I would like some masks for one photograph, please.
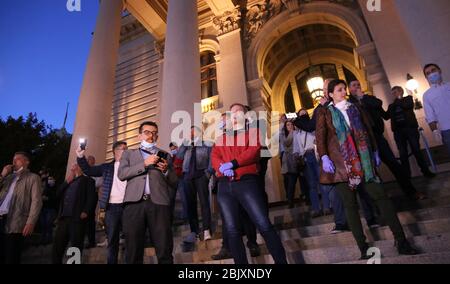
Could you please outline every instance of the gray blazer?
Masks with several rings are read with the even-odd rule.
[[[31,224],[35,225],[39,217],[40,211],[42,207],[42,183],[39,176],[30,172],[29,170],[24,170],[20,175],[17,181],[10,204],[6,227],[5,229],[7,234],[16,233],[22,233],[23,230],[26,224]],[[0,177],[0,201],[5,198],[10,186],[13,181],[13,176],[9,175],[3,179]]]
[[[169,170],[165,175],[159,170],[151,167],[147,170],[144,164],[144,159],[139,149],[125,151],[122,156],[118,172],[118,178],[123,181],[127,181],[127,185],[124,199],[124,203],[134,202],[138,202],[142,199],[145,189],[145,185],[147,174],[149,177],[150,189],[152,202],[159,205],[171,205],[175,197],[178,180],[177,176],[171,165],[171,160],[169,157]],[[158,149],[158,151],[164,151]]]

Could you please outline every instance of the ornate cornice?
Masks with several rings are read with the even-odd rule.
[[[218,36],[223,35],[225,34],[233,31],[239,29],[240,25],[241,13],[239,9],[239,6],[236,6],[232,11],[228,11],[224,12],[221,16],[218,16],[212,17],[212,22],[214,27],[218,32]]]

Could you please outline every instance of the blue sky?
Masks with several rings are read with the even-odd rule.
[[[78,98],[86,65],[99,6],[99,0],[81,0],[81,12],[69,12],[66,8],[67,0],[7,0],[2,2],[0,14],[0,116],[4,119],[10,115],[14,117],[26,115],[30,112],[37,112],[38,118],[59,129],[63,122],[66,104],[70,102],[67,130],[72,133],[75,120]]]

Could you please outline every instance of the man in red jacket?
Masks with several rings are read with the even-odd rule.
[[[246,127],[245,115],[246,107],[240,104],[233,104],[231,110],[233,125],[233,131],[229,131],[217,140],[211,154],[212,165],[219,179],[218,188],[218,202],[223,215],[224,229],[228,237],[228,243],[230,251],[236,264],[246,264],[248,263],[240,229],[239,205],[242,206],[258,229],[265,240],[267,247],[273,258],[275,263],[279,264],[283,264],[287,263],[286,256],[281,240],[269,219],[268,214],[267,205],[261,192],[258,181],[260,156],[261,146],[258,140],[258,131],[255,127],[249,130]]]

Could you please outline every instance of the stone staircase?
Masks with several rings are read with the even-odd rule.
[[[415,178],[413,182],[418,189],[428,194],[428,199],[421,201],[410,201],[403,196],[395,183],[386,184],[387,191],[392,198],[399,213],[399,217],[408,238],[422,253],[415,256],[399,256],[394,245],[393,237],[388,227],[384,226],[376,229],[369,229],[362,220],[368,240],[375,247],[379,248],[382,254],[381,263],[388,264],[410,264],[450,263],[450,172],[445,172],[430,180],[423,178]],[[304,206],[288,209],[284,205],[270,209],[270,219],[278,230],[288,256],[288,262],[294,264],[327,264],[331,263],[362,264],[368,261],[358,261],[360,253],[350,232],[333,235],[329,233],[334,225],[332,216],[325,216],[313,219],[309,217],[308,207]],[[198,241],[189,251],[182,244],[183,237],[189,234],[189,225],[181,224],[174,227],[174,256],[176,264],[233,264],[233,259],[228,259],[217,261],[211,260],[211,255],[217,253],[221,246],[221,224],[220,219],[216,224],[216,232],[211,241]],[[50,263],[51,246],[44,247],[30,247],[24,254],[24,263]],[[83,263],[96,264],[106,264],[106,248],[95,248],[83,251]],[[269,264],[273,263],[262,238],[259,234],[258,241],[261,248],[261,256],[252,259],[247,251],[249,261],[254,264]],[[156,263],[154,248],[147,248],[145,252],[145,263]],[[123,249],[120,253],[120,262],[123,262]],[[104,238],[104,233],[98,235],[101,242]]]

